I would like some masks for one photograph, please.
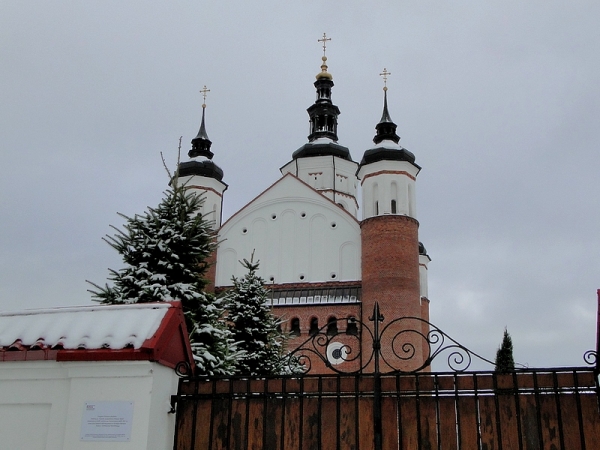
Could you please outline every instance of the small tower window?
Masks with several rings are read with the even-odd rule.
[[[314,317],[313,317],[310,322],[310,327],[309,334],[312,336],[316,335],[318,332],[319,331],[318,318]]]
[[[328,319],[327,326],[327,335],[329,336],[333,336],[337,334],[338,334],[337,322],[336,318],[332,316]]]
[[[379,210],[378,201],[376,201],[375,204],[375,215],[379,215]]]
[[[293,318],[291,321],[291,325],[290,336],[294,337],[296,336],[300,336],[301,332],[300,331],[300,322],[299,318]]]
[[[346,334],[356,336],[358,335],[358,329],[356,319],[353,317],[349,317],[347,323]]]
[[[396,214],[397,212],[396,200],[391,200],[391,212],[392,214]]]

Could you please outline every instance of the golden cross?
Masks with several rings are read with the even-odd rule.
[[[387,90],[387,79],[390,74],[391,76],[391,72],[388,72],[386,68],[384,68],[382,73],[380,73],[380,76],[382,76],[384,81],[384,90]]]
[[[205,100],[206,102],[207,93],[211,91],[208,89],[207,88],[205,84],[203,88],[203,89],[199,91],[203,96],[203,102],[202,107],[204,108],[206,107]]]
[[[325,57],[326,49],[326,43],[327,41],[331,41],[331,38],[327,38],[326,35],[326,33],[323,33],[323,37],[320,39],[318,39],[318,42],[322,42],[323,44],[323,49],[324,55]]]

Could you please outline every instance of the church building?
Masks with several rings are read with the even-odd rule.
[[[282,176],[241,209],[222,223],[222,208],[226,186],[224,172],[215,164],[205,124],[206,105],[203,106],[201,126],[189,152],[190,160],[179,164],[179,180],[205,197],[202,214],[213,221],[219,244],[208,276],[217,292],[232,285],[232,277],[243,277],[246,269],[238,262],[251,256],[260,261],[259,272],[270,291],[274,313],[284,320],[282,326],[292,337],[289,348],[302,342],[323,327],[327,334],[343,333],[358,335],[357,324],[368,324],[376,301],[384,318],[414,317],[429,321],[429,302],[427,290],[427,266],[430,259],[419,240],[415,189],[417,177],[421,168],[415,161],[415,155],[398,144],[400,139],[388,109],[386,85],[383,90],[383,114],[377,124],[373,147],[365,150],[360,162],[353,161],[348,148],[338,143],[337,127],[340,110],[332,101],[333,78],[329,71],[325,54],[315,82],[316,100],[308,109],[310,132],[307,142],[291,154],[291,159],[280,167]],[[416,344],[415,353],[425,355],[416,362],[426,359],[426,349]],[[421,331],[426,335],[429,329],[420,322]],[[385,83],[389,74],[384,68],[383,77]],[[358,189],[362,190],[362,199],[359,204]]]

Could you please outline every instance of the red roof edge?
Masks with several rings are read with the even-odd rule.
[[[153,336],[145,341],[139,349],[128,348],[120,349],[90,349],[56,350],[56,361],[125,361],[142,360],[153,361],[170,368],[175,368],[179,362],[186,362],[193,368],[194,362],[182,307],[180,302],[169,302],[172,307],[168,309],[158,329]]]

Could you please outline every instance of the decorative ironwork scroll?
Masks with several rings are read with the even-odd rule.
[[[493,366],[493,362],[468,349],[440,329],[429,322],[417,317],[400,317],[385,324],[376,302],[368,325],[356,319],[339,318],[335,323],[329,323],[314,332],[311,336],[290,352],[289,358],[293,358],[304,367],[304,373],[309,373],[318,364],[340,374],[369,373],[389,374],[394,373],[414,373],[422,370],[431,365],[433,359],[445,357],[450,371],[459,372],[467,371],[475,359]]]
[[[184,378],[188,378],[193,376],[194,375],[193,370],[189,362],[185,361],[181,361],[176,365],[175,370],[176,373],[179,377]]]
[[[589,350],[584,353],[583,358],[585,363],[591,366],[596,366],[598,361],[597,358],[597,351],[591,350]]]

